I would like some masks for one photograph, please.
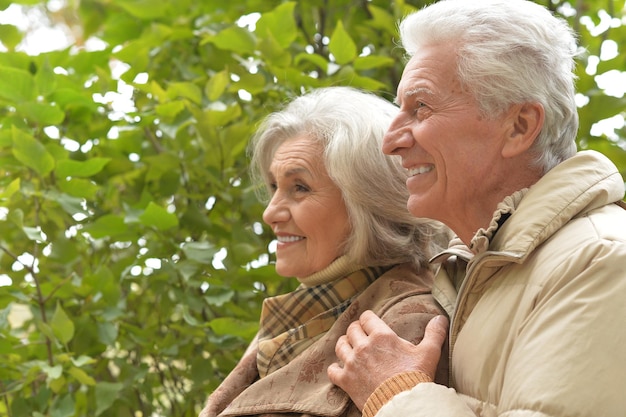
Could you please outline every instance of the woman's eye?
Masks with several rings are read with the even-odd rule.
[[[310,189],[306,186],[301,184],[296,184],[295,187],[296,191],[299,192],[308,192],[309,190]]]

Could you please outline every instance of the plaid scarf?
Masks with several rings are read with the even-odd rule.
[[[257,365],[260,377],[264,377],[284,366],[306,349],[327,331],[350,305],[355,296],[366,288],[388,269],[388,267],[371,267],[358,270],[340,279],[314,286],[301,286],[292,292],[264,300],[260,320],[259,341],[257,357]]]

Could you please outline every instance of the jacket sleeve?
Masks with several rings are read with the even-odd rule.
[[[443,416],[452,417],[470,417],[478,415],[465,402],[462,395],[458,395],[453,389],[438,384],[425,382],[420,383],[410,390],[402,392],[394,397],[391,401],[384,405],[376,415],[376,417],[396,417],[400,416],[423,417]]]
[[[407,372],[396,375],[384,381],[369,397],[363,407],[362,417],[374,417],[383,405],[396,395],[406,390],[408,390],[420,383],[425,382],[432,382],[432,378],[424,373],[417,371],[413,372]]]

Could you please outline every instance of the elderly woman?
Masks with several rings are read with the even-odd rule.
[[[271,196],[263,217],[276,235],[276,272],[282,276],[296,278],[301,284],[294,292],[266,299],[263,305],[259,332],[238,365],[209,398],[201,417],[218,416],[275,416],[361,416],[347,394],[329,381],[325,369],[336,360],[335,343],[351,323],[365,310],[373,310],[400,336],[414,343],[422,339],[426,322],[442,312],[430,295],[432,275],[427,265],[432,246],[438,242],[447,242],[448,235],[439,224],[413,217],[406,208],[408,194],[405,184],[407,176],[398,159],[384,156],[381,151],[383,135],[397,112],[396,106],[377,96],[345,87],[333,87],[317,90],[294,100],[283,110],[268,116],[251,143],[253,176],[264,183]],[[446,364],[440,366],[441,382],[445,382]]]

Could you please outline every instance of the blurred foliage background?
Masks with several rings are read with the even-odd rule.
[[[255,332],[262,298],[294,288],[294,281],[277,277],[273,271],[272,233],[261,223],[262,207],[247,177],[246,145],[258,121],[293,96],[311,88],[332,85],[348,85],[372,90],[392,100],[405,61],[397,42],[397,21],[426,1],[348,0],[283,1],[279,0],[0,0],[0,179],[0,415],[13,417],[130,416],[197,416],[206,397],[234,365]],[[626,175],[626,73],[626,20],[623,0],[559,1],[540,1],[567,19],[579,34],[586,51],[578,66],[580,115],[579,147],[597,149],[611,158]]]

